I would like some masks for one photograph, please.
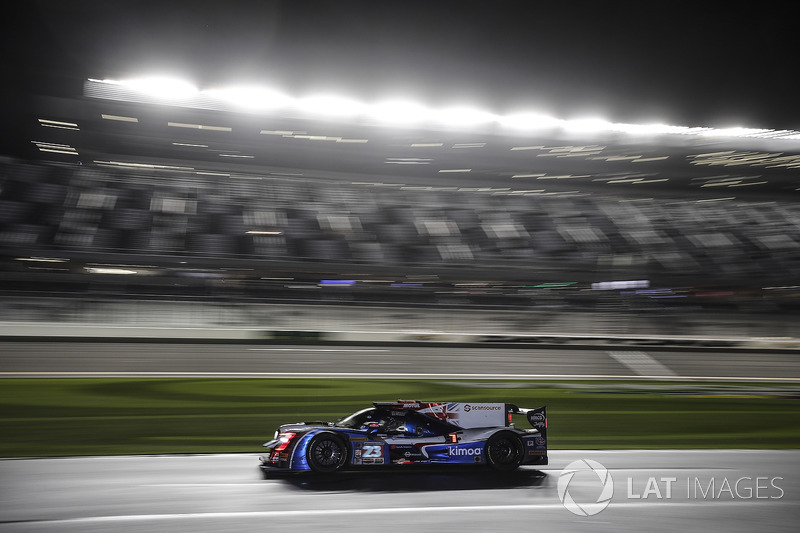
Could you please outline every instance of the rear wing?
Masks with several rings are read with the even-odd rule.
[[[506,404],[506,410],[510,419],[512,414],[520,414],[525,416],[533,428],[538,430],[542,437],[546,438],[547,434],[547,419],[546,406],[535,408],[521,408],[513,404]]]

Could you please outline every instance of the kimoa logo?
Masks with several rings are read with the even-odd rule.
[[[468,448],[448,447],[448,454],[451,456],[468,456],[479,455],[482,451],[478,448]]]
[[[559,499],[566,509],[579,516],[593,516],[604,510],[609,504],[613,496],[614,486],[612,476],[603,465],[595,461],[587,459],[581,459],[572,462],[565,467],[560,474],[557,486]],[[596,477],[596,482],[600,487],[600,493],[595,502],[576,502],[570,494],[568,486],[577,472],[593,472]]]

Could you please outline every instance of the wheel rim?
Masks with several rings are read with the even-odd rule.
[[[343,457],[343,452],[341,446],[331,439],[326,439],[321,441],[314,447],[313,456],[316,463],[322,467],[335,467],[340,463]]]
[[[500,438],[490,446],[490,456],[493,463],[499,465],[512,465],[518,461],[519,452],[518,448],[512,440],[507,438]]]

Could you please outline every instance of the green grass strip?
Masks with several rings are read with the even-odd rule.
[[[411,399],[478,402],[483,401],[511,402],[524,407],[548,406],[550,449],[647,448],[800,448],[800,395],[793,385],[770,384],[591,382],[481,382],[418,380],[313,379],[179,379],[153,378],[29,379],[0,379],[0,457],[62,456],[67,455],[257,452],[279,424],[305,420],[332,420],[381,400]]]

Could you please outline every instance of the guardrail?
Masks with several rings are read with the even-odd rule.
[[[69,325],[46,323],[0,323],[0,340],[92,340],[186,342],[308,343],[371,344],[454,344],[492,346],[604,346],[747,349],[752,350],[800,350],[800,338],[784,337],[748,337],[656,336],[548,334],[530,334],[518,335],[471,333],[453,333],[433,331],[330,331],[306,330],[270,330],[242,327],[221,328],[130,326],[93,324]]]

